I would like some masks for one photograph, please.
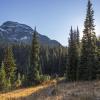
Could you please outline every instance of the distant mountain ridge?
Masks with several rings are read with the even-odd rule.
[[[19,43],[23,43],[30,44],[32,40],[32,35],[34,31],[30,26],[16,22],[10,21],[6,21],[8,22],[4,22],[0,27],[0,40],[4,40],[8,42],[8,41],[12,43],[17,43],[15,42]],[[57,41],[55,40],[52,40],[46,36],[44,35],[42,35],[38,33],[38,37],[41,45],[56,46],[62,45]]]

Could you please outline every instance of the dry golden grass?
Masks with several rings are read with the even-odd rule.
[[[44,89],[56,83],[56,81],[54,80],[50,81],[48,81],[38,86],[29,88],[21,89],[16,90],[11,92],[5,93],[0,94],[0,100],[17,100],[17,99],[29,96],[31,94],[41,90],[42,89]]]
[[[56,85],[55,86],[56,82],[54,79],[53,81],[51,81],[44,83],[43,84],[36,87],[29,88],[23,89],[18,90],[4,94],[0,94],[0,100],[100,100],[100,81],[88,82],[78,82],[70,83],[60,82],[60,83]],[[53,92],[55,89],[56,94],[53,94]]]

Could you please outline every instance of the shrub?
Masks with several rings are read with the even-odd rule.
[[[11,84],[10,77],[6,82],[6,91],[10,91],[12,86]]]
[[[41,83],[46,81],[50,80],[50,76],[48,75],[41,75],[40,77],[40,81]]]
[[[18,74],[18,77],[15,83],[15,87],[17,88],[21,86],[22,85],[21,78],[20,74]]]

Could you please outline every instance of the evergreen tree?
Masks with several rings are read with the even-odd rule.
[[[98,56],[98,60],[99,66],[100,68],[100,35],[97,40],[97,45],[98,51],[97,52]]]
[[[27,84],[27,79],[25,75],[22,75],[21,82],[22,82],[22,86],[26,86]]]
[[[30,64],[29,75],[28,76],[29,80],[30,84],[29,82],[30,85],[37,84],[39,82],[41,71],[40,61],[39,54],[40,50],[39,52],[40,49],[37,35],[38,34],[36,30],[36,27],[34,31],[33,38],[31,48],[31,53]]]
[[[14,83],[15,79],[15,74],[16,66],[15,61],[13,55],[12,48],[10,46],[6,48],[5,53],[4,59],[4,63],[6,74],[6,78],[7,80],[10,79],[12,85]]]
[[[12,86],[10,77],[9,79],[6,79],[6,91],[7,91],[11,90]]]
[[[84,80],[91,80],[96,78],[96,68],[97,70],[96,65],[97,67],[96,61],[97,63],[96,59],[97,61],[96,52],[96,36],[94,31],[95,29],[94,21],[93,16],[94,16],[94,12],[92,8],[92,4],[90,0],[88,0],[87,11],[86,18],[84,24],[84,28],[82,42],[81,58],[80,66],[79,71],[79,79]]]
[[[100,79],[100,35],[97,40],[97,49],[98,47],[97,51],[98,63],[98,64],[97,67],[98,65],[97,72],[97,78]]]
[[[78,75],[80,63],[80,59],[81,49],[80,36],[80,34],[78,26],[77,25],[76,38],[76,49],[77,61],[77,73],[76,78],[78,82]]]
[[[99,35],[98,42],[98,56],[99,68],[100,66],[100,37]]]
[[[77,38],[79,38],[79,36],[77,37],[77,34],[80,34],[75,31],[74,32],[71,26],[70,35],[69,41],[68,54],[68,61],[67,74],[67,79],[70,81],[76,81],[77,79],[77,75],[79,60],[79,49],[78,51],[79,40]]]
[[[0,73],[0,90],[5,90],[6,86],[6,74],[4,66],[4,65],[3,61],[1,66]]]
[[[15,87],[18,88],[22,85],[21,76],[19,72],[18,75],[17,79],[15,83]]]
[[[79,47],[80,50],[80,35],[78,26],[77,25],[76,37],[77,46]]]
[[[29,66],[30,62],[30,52],[29,54],[30,50],[30,45],[26,44],[22,43],[24,44],[20,43],[22,44],[14,44],[12,47],[13,52],[14,56],[14,57],[16,60],[17,68],[16,72],[18,72],[15,74],[21,73],[22,76],[24,73],[25,77],[28,73],[28,69],[30,65]]]
[[[62,54],[62,50],[61,45],[59,45],[58,50],[58,73],[61,74],[61,62]]]

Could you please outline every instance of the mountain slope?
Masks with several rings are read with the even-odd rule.
[[[14,43],[14,42],[17,43],[15,42],[19,43],[23,43],[30,44],[32,39],[32,35],[34,31],[32,28],[27,25],[18,23],[19,22],[6,21],[8,22],[3,23],[0,27],[0,39],[3,40],[4,40],[8,42],[8,41]],[[61,45],[60,44],[60,43],[55,40],[52,40],[46,36],[42,35],[38,33],[38,37],[41,45],[57,46]]]

